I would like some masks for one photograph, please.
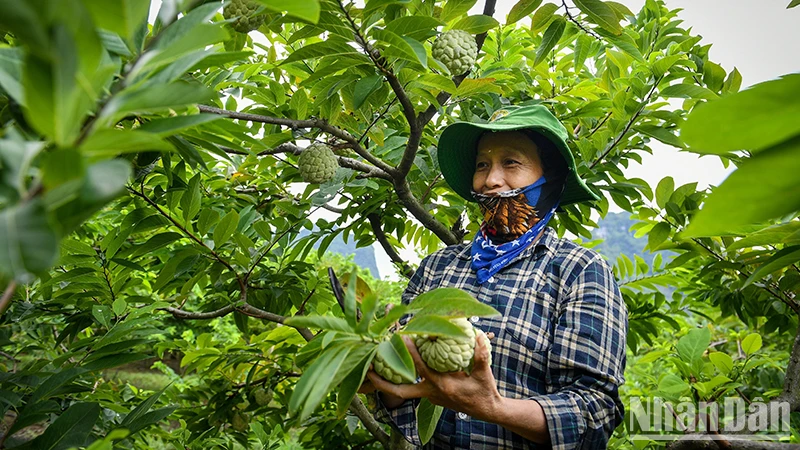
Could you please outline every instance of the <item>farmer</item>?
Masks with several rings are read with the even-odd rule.
[[[406,304],[418,295],[438,287],[458,287],[501,312],[500,318],[470,318],[473,324],[494,339],[490,356],[483,339],[477,339],[473,372],[437,373],[423,363],[411,340],[407,339],[421,382],[394,386],[372,371],[361,392],[378,390],[379,418],[398,428],[411,443],[419,445],[414,409],[422,396],[445,408],[429,446],[435,448],[527,448],[588,449],[605,448],[613,430],[621,423],[624,413],[618,390],[624,379],[627,310],[611,270],[599,254],[559,237],[547,224],[559,206],[599,199],[576,174],[574,159],[566,143],[567,129],[541,104],[497,110],[488,123],[453,123],[442,132],[437,153],[444,178],[453,190],[466,200],[478,203],[485,218],[472,242],[449,246],[423,259],[402,297]]]

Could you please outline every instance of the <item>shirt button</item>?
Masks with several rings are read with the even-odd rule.
[[[464,420],[466,420],[468,417],[468,415],[462,412],[459,412],[457,415],[459,419]]]
[[[479,320],[478,316],[473,316],[469,319],[472,324],[478,323]]]
[[[491,276],[493,277],[490,277],[488,281],[492,283],[494,283],[496,281],[495,277]]]

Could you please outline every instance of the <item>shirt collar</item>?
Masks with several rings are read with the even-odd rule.
[[[557,234],[553,228],[548,226],[544,229],[540,238],[532,245],[527,248],[518,256],[513,260],[517,260],[529,257],[536,253],[538,248],[543,248],[547,251],[551,252],[555,249],[557,238],[558,240]],[[471,259],[471,248],[474,241],[466,245],[464,249],[456,256],[461,259],[467,260]]]

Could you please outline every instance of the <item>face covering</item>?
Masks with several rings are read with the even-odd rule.
[[[471,266],[476,271],[479,284],[483,284],[529,246],[541,232],[554,214],[559,202],[564,186],[563,178],[559,177],[550,182],[544,175],[529,186],[489,196],[473,192],[473,196],[477,200],[484,215],[484,221],[474,239],[471,251]]]

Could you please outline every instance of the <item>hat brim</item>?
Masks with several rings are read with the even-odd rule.
[[[438,147],[438,159],[442,174],[450,187],[461,197],[472,202],[476,201],[472,195],[472,188],[478,140],[485,131],[499,132],[504,131],[531,130],[543,136],[549,140],[565,159],[570,170],[566,178],[564,191],[559,205],[564,206],[575,203],[600,200],[600,198],[590,189],[585,184],[576,173],[574,159],[571,152],[565,143],[545,127],[505,123],[490,123],[478,124],[466,122],[459,122],[450,125],[442,132]]]

